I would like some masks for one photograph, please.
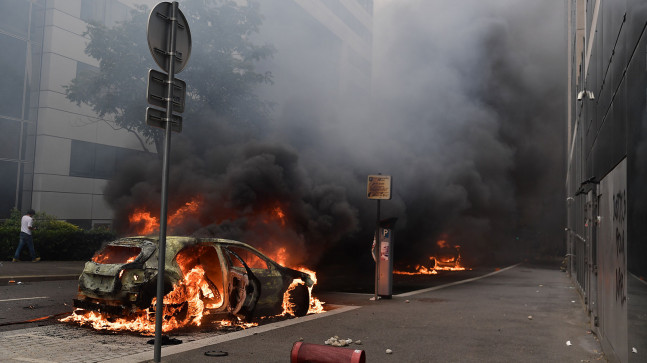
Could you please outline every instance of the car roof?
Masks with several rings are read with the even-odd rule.
[[[257,249],[246,243],[234,240],[228,239],[209,237],[174,236],[166,236],[167,252],[173,252],[174,255],[185,247],[195,244],[202,243],[210,243],[248,248],[256,252],[267,259],[273,261],[273,260]],[[151,242],[157,245],[160,237],[154,236],[134,236],[132,237],[126,237],[120,238],[110,243],[111,244],[131,244],[135,245],[140,243]]]

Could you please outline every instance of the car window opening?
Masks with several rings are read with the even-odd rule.
[[[227,248],[231,251],[237,255],[247,264],[249,268],[254,269],[269,269],[268,263],[253,251],[248,249],[235,246],[228,246]],[[241,262],[234,258],[231,258],[231,262],[234,267],[239,267],[244,268]]]
[[[92,261],[99,264],[123,264],[133,262],[138,257],[141,252],[141,248],[137,247],[123,246],[113,245],[109,245],[102,249],[93,256]]]

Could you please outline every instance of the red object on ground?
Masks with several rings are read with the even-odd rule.
[[[337,347],[299,342],[295,342],[291,352],[291,363],[341,363],[345,362],[354,363],[365,363],[366,359],[364,350],[360,350]]]

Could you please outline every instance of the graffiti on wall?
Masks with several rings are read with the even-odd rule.
[[[626,189],[616,191],[613,195],[613,229],[615,233],[616,270],[615,273],[615,295],[616,301],[623,305],[625,304],[627,298],[626,293],[626,278],[625,274],[626,268],[626,258],[625,254],[626,238],[626,224],[627,210]]]

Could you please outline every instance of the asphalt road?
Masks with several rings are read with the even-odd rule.
[[[55,268],[47,268],[46,263],[40,264],[21,263],[15,266],[24,269],[29,269],[29,272],[21,272],[21,276],[11,279],[4,279],[0,284],[0,332],[58,323],[55,318],[73,312],[72,300],[76,295],[78,285],[75,271],[83,266],[77,262],[67,264],[59,261]],[[371,294],[375,293],[372,271],[366,271],[362,273],[337,271],[332,269],[320,274],[318,285],[315,287],[314,294],[329,305],[361,304],[368,302],[368,298],[357,299],[353,294]],[[410,291],[436,286],[482,275],[494,271],[496,268],[482,268],[465,271],[444,271],[437,275],[418,275],[414,276],[394,275],[393,290],[394,295]],[[60,271],[59,275],[64,280],[52,280],[55,272]]]
[[[556,267],[541,268],[524,265],[498,271],[492,268],[425,276],[395,276],[393,298],[378,302],[370,301],[371,282],[370,275],[322,275],[323,284],[315,294],[327,303],[330,312],[300,318],[262,323],[259,327],[232,332],[210,331],[179,332],[175,335],[183,340],[182,344],[163,347],[164,362],[208,361],[229,362],[286,362],[294,341],[318,344],[332,336],[362,340],[362,344],[350,348],[365,350],[369,362],[513,362],[587,362],[604,361],[598,342],[588,329],[586,313],[580,298],[568,277]],[[28,324],[11,324],[0,327],[0,355],[11,362],[36,361],[105,361],[117,363],[149,361],[152,356],[152,347],[145,343],[149,338],[120,333],[108,334],[57,322],[52,319]],[[0,325],[67,311],[76,291],[76,280],[40,281],[25,280],[0,286]],[[229,357],[206,357],[205,352],[227,350]],[[346,290],[362,281],[369,282],[358,285],[364,293],[334,291]],[[391,349],[394,353],[386,354],[384,349]],[[19,265],[28,269],[32,265]]]
[[[17,281],[0,287],[0,332],[45,324],[55,323],[51,320],[43,320],[31,323],[22,323],[31,320],[70,312],[73,310],[72,303],[78,284],[76,280],[61,280],[57,281]]]

